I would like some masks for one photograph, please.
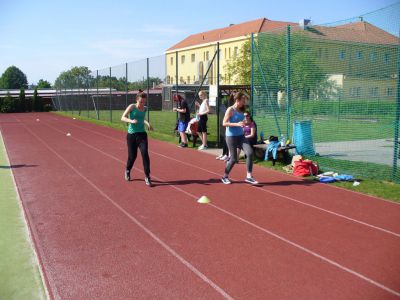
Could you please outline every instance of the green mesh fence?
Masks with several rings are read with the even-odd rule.
[[[65,78],[58,83],[55,105],[57,109],[71,114],[119,124],[124,127],[120,120],[121,115],[126,106],[135,102],[135,97],[139,89],[148,93],[148,119],[155,129],[155,134],[161,134],[169,139],[177,135],[174,131],[177,115],[173,110],[174,105],[173,94],[179,94],[189,101],[191,113],[194,117],[198,90],[203,89],[209,92],[211,111],[208,123],[208,138],[210,146],[216,146],[223,131],[221,124],[224,113],[217,114],[233,91],[245,91],[252,95],[250,107],[260,132],[266,137],[272,135],[283,136],[296,144],[298,153],[319,162],[322,169],[359,176],[383,179],[400,182],[400,175],[398,170],[399,158],[399,21],[400,3],[359,17],[330,24],[295,26],[280,28],[257,34],[240,48],[223,43],[217,56],[218,43],[194,50],[168,51],[162,55]],[[218,58],[225,60],[225,65],[218,66]]]
[[[178,57],[178,66],[174,65],[167,71],[166,55],[162,55],[98,70],[89,73],[84,76],[77,76],[60,81],[57,91],[56,103],[55,107],[60,111],[102,121],[120,124],[122,129],[126,126],[120,120],[122,113],[129,104],[135,103],[136,94],[141,90],[147,93],[148,118],[154,129],[154,134],[162,138],[160,134],[166,136],[168,140],[175,136],[178,144],[178,138],[175,130],[177,115],[172,109],[177,105],[173,100],[174,94],[179,94],[188,101],[192,117],[197,111],[193,101],[198,100],[197,94],[200,89],[209,90],[211,85],[216,87],[217,76],[216,45],[214,51],[210,53],[210,57],[199,76],[191,76],[187,74],[197,68],[197,64],[189,58],[185,61],[180,53],[173,53],[173,57]],[[214,96],[211,100],[212,112],[209,116],[209,139],[211,147],[217,144],[217,135],[216,96],[214,91]]]
[[[319,163],[322,169],[359,176],[389,180],[400,182],[400,176],[398,168],[399,162],[399,24],[400,3],[389,7],[357,18],[339,22],[333,24],[296,26],[258,34],[252,42],[253,76],[253,113],[258,124],[259,130],[264,131],[265,136],[282,134],[296,144],[298,153]]]

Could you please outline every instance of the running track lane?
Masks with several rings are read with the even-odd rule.
[[[119,204],[130,210],[131,214],[139,217],[171,246],[197,266],[217,282],[235,298],[275,296],[279,298],[291,297],[318,298],[329,296],[337,298],[363,298],[390,297],[387,293],[380,294],[374,287],[315,259],[282,242],[251,228],[245,223],[232,218],[209,207],[200,207],[189,197],[175,191],[171,194],[171,187],[167,185],[156,186],[157,199],[154,199],[154,191],[150,189],[143,189],[143,182],[127,183],[108,179],[121,177],[121,163],[87,147],[81,143],[73,143],[58,132],[52,132],[44,126],[27,121],[30,130],[47,144],[54,149],[104,191],[110,191],[113,199],[117,199]],[[66,180],[70,171],[66,166],[54,159],[45,148],[26,131],[20,138],[20,145],[14,140],[15,147],[12,152],[7,145],[9,153],[25,160],[27,153],[31,152],[33,166],[38,159],[43,161],[37,167],[46,167],[48,180],[53,180],[56,185],[60,185],[59,181],[64,181],[70,188],[58,198],[58,190],[52,197],[52,205],[60,205],[59,211],[71,210],[65,215],[72,219],[66,221],[65,226],[93,222],[94,230],[103,226],[101,221],[109,220],[109,215],[104,216],[100,213],[110,207],[101,202],[98,192],[94,191],[89,187],[86,193],[84,181],[80,180],[79,191],[70,190],[76,183]],[[158,160],[152,155],[153,173],[172,182],[178,178],[171,172],[164,171],[175,166],[165,162],[164,168],[159,168],[165,160]],[[202,179],[186,180],[181,184],[176,180],[176,185],[197,194],[196,189],[207,184],[205,176],[201,174]],[[117,145],[97,139],[99,143],[104,143],[103,150],[124,160],[125,154],[114,147],[124,149],[124,145]],[[103,251],[104,247],[95,235],[81,233],[79,228],[81,247],[86,248],[92,240]],[[27,180],[21,185],[28,185],[27,195],[31,190],[28,183],[32,175],[25,175],[26,172],[38,173],[35,167],[14,169],[15,173],[22,172],[21,177]],[[14,139],[21,135],[20,125],[13,132],[6,124],[2,124],[2,130]],[[95,194],[94,199],[85,207],[83,199],[77,202],[74,198],[90,192]],[[36,204],[45,211],[43,218],[51,219],[54,209],[41,202]],[[60,234],[65,230],[64,226],[58,226],[55,231],[56,236],[52,237],[54,243],[61,243]],[[67,254],[76,249],[76,245],[69,245],[77,239],[72,236],[70,241],[63,245]],[[255,203],[232,201],[232,205],[238,205],[238,212]],[[79,259],[79,252],[70,254],[72,263]],[[83,135],[85,141],[95,145],[95,139]],[[20,147],[23,141],[32,144],[32,148]],[[244,190],[236,189],[239,185],[231,185],[237,195]],[[211,187],[226,187],[211,181]],[[70,269],[66,274],[52,274],[62,277],[75,271]],[[54,249],[52,254],[56,257],[61,249]],[[60,201],[63,196],[71,207]],[[124,230],[133,224],[122,224]],[[360,290],[345,289],[350,285]],[[224,199],[218,199],[222,203],[231,202]],[[59,123],[49,121],[51,127]],[[196,173],[186,167],[187,173]],[[79,291],[76,295],[80,295],[81,289],[71,285]],[[43,192],[51,189],[44,185]],[[85,265],[81,271],[87,275]],[[91,208],[94,200],[97,209]],[[89,247],[87,260],[91,258]],[[59,223],[65,218],[61,214]],[[50,173],[48,169],[59,170]],[[136,193],[126,191],[132,188]],[[304,278],[304,271],[310,278]],[[135,275],[128,275],[130,281]],[[206,293],[200,297],[209,298]],[[49,266],[58,270],[59,266]],[[39,115],[43,122],[44,115]],[[173,146],[167,145],[164,150]],[[119,253],[115,261],[119,261]],[[66,289],[72,288],[66,284]],[[44,165],[51,160],[48,166]],[[111,241],[102,241],[106,244]],[[111,131],[114,135],[119,133]],[[78,134],[74,132],[73,137]]]
[[[342,220],[338,223],[332,215],[316,214],[311,209],[311,214],[301,206],[300,210],[294,208],[278,206],[277,208],[284,212],[293,212],[292,218],[283,218],[272,210],[264,211],[262,206],[253,203],[243,208],[239,206],[238,214],[249,211],[253,217],[258,215],[259,221],[257,224],[266,224],[267,229],[272,223],[265,220],[276,220],[274,232],[279,232],[281,228],[285,228],[282,234],[288,231],[291,232],[290,240],[298,240],[302,245],[306,244],[309,249],[317,248],[318,252],[330,257],[344,265],[350,266],[354,269],[379,281],[381,280],[392,281],[392,286],[398,286],[398,278],[395,276],[387,278],[387,273],[395,272],[392,262],[399,258],[397,253],[398,245],[398,239],[391,236],[382,235],[374,229],[369,227],[366,228],[358,223],[353,224],[347,220]],[[168,165],[167,161],[161,162],[164,166],[161,171],[166,171],[166,174],[160,177],[167,178],[169,171],[173,168],[176,172],[174,176],[176,181],[169,181],[170,184],[182,184],[189,181],[185,178],[187,169],[183,168],[179,169],[179,164]],[[208,180],[203,179],[208,174],[201,174],[193,173],[193,179],[188,182],[205,184]],[[96,145],[96,140],[90,141],[91,136],[87,134],[82,136],[82,140],[89,142],[88,146],[95,150],[97,146],[102,147],[105,145]],[[213,199],[218,199],[219,197],[207,191],[207,186],[201,191],[197,192],[198,195],[207,194]],[[240,190],[235,191],[235,188],[229,187],[230,191],[237,195],[240,195]],[[219,186],[221,191],[226,191],[223,185],[214,186],[213,193]],[[325,237],[327,231],[332,233],[333,239],[329,241],[329,236]],[[241,199],[246,201],[251,200],[257,200],[257,194],[253,194],[252,199]],[[237,209],[237,203],[232,201],[232,210]],[[107,152],[112,153],[119,150],[115,149]],[[361,258],[359,252],[365,252]],[[266,199],[259,198],[259,203]],[[316,221],[320,226],[315,227]],[[214,181],[218,181],[218,178],[213,178]],[[210,161],[215,165],[215,160]],[[51,128],[55,128],[50,125],[46,125]],[[122,165],[125,162],[120,159]],[[325,243],[319,243],[325,239]],[[180,174],[181,178],[175,177]],[[192,187],[188,192],[193,191]],[[160,165],[156,161],[155,165]],[[287,229],[289,223],[291,227]],[[363,229],[367,234],[363,234]],[[383,248],[382,249],[382,245],[387,245]],[[236,187],[242,187],[237,184]]]

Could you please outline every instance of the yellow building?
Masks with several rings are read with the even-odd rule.
[[[271,30],[278,28],[283,28],[289,24],[296,25],[295,23],[287,22],[273,21],[263,18],[238,24],[232,24],[227,27],[191,35],[185,39],[166,50],[166,67],[167,71],[166,84],[174,84],[176,81],[176,56],[178,59],[178,80],[179,84],[199,84],[205,74],[216,51],[216,43],[220,42],[220,84],[232,84],[232,79],[225,76],[225,65],[233,58],[239,54],[240,49],[244,42],[249,40],[252,33],[256,34],[260,32]],[[211,67],[205,83],[211,85],[215,84],[216,79],[217,67],[215,63]]]
[[[332,27],[322,26],[314,26],[303,29],[299,27],[294,28],[293,33],[303,33],[310,38],[310,46],[313,50],[318,63],[322,69],[336,85],[341,91],[341,97],[345,99],[369,99],[394,100],[397,92],[398,60],[397,55],[399,40],[397,37],[365,21],[360,21]]]
[[[297,33],[302,33],[308,38],[309,46],[322,69],[340,92],[343,99],[370,99],[376,98],[394,100],[397,92],[396,84],[397,80],[397,52],[399,41],[397,37],[365,21],[361,21],[333,27],[321,26],[300,27],[297,23],[274,21],[263,18],[205,32],[191,35],[168,49],[166,53],[166,84],[176,84],[176,64],[178,59],[178,84],[199,84],[205,74],[216,51],[216,43],[220,42],[220,85],[226,85],[233,84],[233,79],[226,76],[225,65],[238,54],[243,43],[249,40],[252,32],[256,35],[265,32],[274,32],[279,33],[286,32],[287,25],[291,25],[293,37]],[[216,81],[217,66],[213,63],[204,84],[215,85]]]

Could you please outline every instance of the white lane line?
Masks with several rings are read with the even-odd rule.
[[[116,207],[118,210],[124,214],[132,221],[144,231],[159,244],[195,274],[205,282],[209,284],[209,285],[226,299],[235,299],[232,297],[220,287],[200,271],[171,248],[156,235],[134,217],[99,188],[91,181],[81,173],[66,160],[53,149],[42,139],[30,130],[27,126],[23,125],[26,129],[28,131],[34,136],[50,151],[66,164],[70,168],[81,177],[100,194]]]
[[[338,263],[309,249],[287,239],[271,231],[260,226],[245,219],[214,204],[210,203],[209,205],[222,212],[261,231],[270,235],[290,245],[315,257],[320,259],[325,262],[334,266],[359,278],[366,281],[371,284],[388,292],[396,296],[400,297],[400,292],[394,290],[376,281]],[[123,164],[126,163],[125,162],[116,157],[101,150],[77,138],[72,138],[76,141],[83,144],[92,149]],[[199,197],[178,187],[173,185],[169,185],[169,187],[173,188],[197,200]],[[50,128],[63,134],[63,132],[47,124],[45,125]],[[158,177],[152,176],[162,182],[166,182]],[[137,170],[144,172],[138,169]]]
[[[262,187],[252,186],[251,189],[256,188],[266,193],[272,194],[274,195],[302,205],[310,207],[336,216],[362,225],[400,238],[400,234],[365,222],[355,219],[333,211],[319,207],[315,205],[307,203],[297,199],[272,191]],[[180,163],[189,167],[195,168],[214,175],[221,177],[221,174],[208,170],[196,165],[187,163],[185,162],[150,150],[149,152],[167,159]],[[121,143],[123,142],[119,139],[116,139],[101,133],[73,124],[71,125],[88,131]],[[239,179],[231,177],[235,180]]]

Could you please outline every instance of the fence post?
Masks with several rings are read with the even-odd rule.
[[[91,75],[86,76],[86,96],[87,108],[86,106],[87,110],[87,116],[89,119],[89,77]]]
[[[148,104],[146,105],[148,105],[147,114],[147,121],[150,122],[150,115],[149,117],[150,109],[150,86],[149,69],[149,58],[146,59],[147,65],[147,100]]]
[[[217,124],[217,148],[221,147],[220,146],[221,139],[220,128],[220,45],[218,41],[217,43],[217,82],[216,80],[217,86],[217,93],[216,104]]]
[[[98,70],[96,70],[96,83],[97,91],[96,96],[98,97],[96,97],[98,101],[99,93],[99,79]],[[99,108],[97,104],[96,112],[97,116],[97,120],[99,120]]]
[[[393,182],[397,182],[399,180],[396,180],[398,168],[397,163],[397,161],[400,157],[399,148],[399,138],[400,116],[400,64],[400,48],[398,45],[397,50],[397,85],[396,106],[396,112],[394,124],[395,128],[394,129],[394,146],[393,159],[392,180]]]
[[[112,69],[110,66],[109,71],[109,100],[110,104],[109,102],[110,108],[110,121],[112,124],[112,84],[111,80],[112,70],[110,69]]]
[[[291,31],[291,27],[289,24],[287,27],[287,46],[286,57],[287,63],[286,74],[287,80],[286,84],[287,104],[287,129],[286,134],[287,132],[287,138],[289,138],[290,134],[290,126],[291,120],[290,122],[291,112],[291,36],[290,38]]]
[[[176,51],[176,59],[175,57],[176,63],[176,77],[175,75],[176,83],[176,89],[175,94],[177,97],[178,93],[178,51]],[[178,112],[176,112],[176,121],[178,118]]]
[[[126,93],[125,97],[126,102],[125,109],[128,105],[128,63],[125,63],[125,79],[126,89]]]
[[[254,100],[253,102],[254,92],[254,33],[251,33],[251,87],[250,111],[251,115],[253,116],[254,113],[253,108]]]

